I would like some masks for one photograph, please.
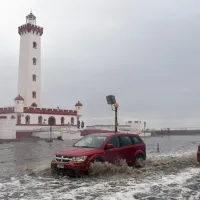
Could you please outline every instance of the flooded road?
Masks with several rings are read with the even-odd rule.
[[[94,174],[90,176],[85,176],[81,178],[73,178],[51,175],[50,170],[50,162],[56,150],[61,149],[72,144],[72,141],[55,141],[51,144],[44,141],[20,142],[15,142],[4,144],[0,144],[0,199],[5,200],[9,199],[20,200],[61,200],[84,199],[88,200],[97,199],[107,200],[112,199],[128,199],[149,200],[168,199],[193,200],[200,199],[200,166],[196,161],[196,152],[198,144],[200,144],[200,136],[167,136],[163,137],[159,137],[145,138],[147,149],[147,159],[146,166],[141,169],[135,169],[124,164],[120,167],[116,167],[108,164],[94,165]],[[158,142],[160,145],[160,153],[156,152]]]

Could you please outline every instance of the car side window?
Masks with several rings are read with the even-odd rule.
[[[114,148],[119,148],[120,146],[119,140],[118,137],[112,137],[108,142],[107,144],[113,144],[114,146]]]
[[[120,139],[120,145],[121,147],[128,146],[132,145],[132,141],[130,137],[128,136],[121,136],[119,137]]]
[[[131,137],[133,144],[141,144],[142,142],[139,138],[135,136],[131,136]]]

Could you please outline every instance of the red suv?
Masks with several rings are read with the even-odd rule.
[[[121,159],[126,160],[127,164],[141,166],[142,161],[146,160],[146,146],[142,139],[140,138],[138,134],[113,133],[112,133],[102,133],[98,134],[92,134],[84,137],[75,143],[73,146],[56,152],[55,158],[51,161],[51,167],[52,171],[63,170],[69,175],[73,176],[77,174],[88,174],[88,170],[91,163],[96,162],[108,162],[113,164],[117,164]]]

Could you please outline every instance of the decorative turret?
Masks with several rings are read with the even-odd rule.
[[[83,108],[82,102],[81,104],[79,100],[75,105],[75,108],[77,112],[77,128],[80,129],[81,127],[80,117],[82,116],[82,106]]]
[[[75,108],[77,112],[77,116],[80,116],[78,117],[82,116],[82,106],[83,108],[82,102],[81,104],[79,100],[75,105]]]
[[[14,112],[18,113],[22,113],[24,109],[24,98],[21,96],[19,95],[14,99],[15,103]]]

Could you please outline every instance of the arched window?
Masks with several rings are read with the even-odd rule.
[[[32,93],[32,97],[35,98],[36,98],[36,92],[34,90]]]
[[[36,58],[33,58],[33,65],[36,65],[36,60],[37,62]]]
[[[32,103],[31,106],[32,107],[37,107],[37,104],[36,103]]]
[[[74,119],[75,118],[71,117],[71,124],[74,125]]]
[[[36,76],[35,73],[32,77],[33,81],[36,81]]]
[[[42,116],[39,116],[38,119],[38,124],[42,124]]]
[[[30,124],[30,116],[28,114],[25,118],[25,122],[26,124]]]
[[[61,117],[61,125],[64,125],[64,117]]]
[[[51,116],[50,118],[49,116],[48,123],[50,125],[56,125],[56,121],[55,117]]]
[[[33,42],[33,48],[37,49],[35,48],[37,48],[37,43],[35,42]]]

